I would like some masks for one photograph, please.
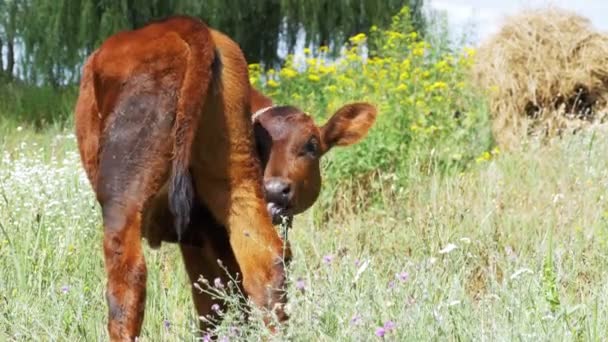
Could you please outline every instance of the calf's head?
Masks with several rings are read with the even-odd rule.
[[[306,210],[316,201],[321,187],[320,158],[335,146],[348,146],[360,141],[366,134],[375,121],[377,112],[375,107],[367,103],[353,103],[344,106],[335,112],[324,126],[317,126],[311,117],[296,107],[288,106],[265,107],[253,114],[254,130],[258,151],[264,171],[264,190],[268,210],[275,224],[279,224],[284,218],[288,219]]]

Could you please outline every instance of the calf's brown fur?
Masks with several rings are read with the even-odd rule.
[[[102,209],[104,229],[104,256],[108,282],[106,295],[109,311],[108,329],[111,340],[131,340],[140,334],[144,313],[147,270],[141,247],[142,223],[152,199],[163,188],[167,188],[169,206],[178,235],[183,233],[188,225],[192,206],[197,201],[207,209],[213,218],[226,229],[226,238],[241,272],[243,288],[255,304],[275,310],[280,318],[285,318],[280,305],[284,300],[281,290],[285,279],[283,265],[283,243],[273,227],[264,202],[260,166],[256,154],[250,114],[250,91],[246,62],[238,46],[224,35],[207,27],[200,21],[185,17],[176,17],[132,31],[119,33],[109,38],[88,59],[85,65],[75,112],[76,131],[82,163]],[[200,258],[184,258],[187,269],[200,262]]]

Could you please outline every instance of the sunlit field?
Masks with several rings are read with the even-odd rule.
[[[306,65],[295,65],[290,58],[280,71],[263,71],[259,65],[250,66],[252,82],[278,103],[293,103],[311,113],[320,123],[343,103],[362,99],[378,105],[380,115],[368,138],[356,146],[331,151],[323,163],[324,187],[316,206],[298,217],[289,236],[295,256],[288,271],[289,322],[271,336],[254,311],[249,323],[239,321],[236,309],[223,313],[225,318],[211,334],[224,341],[277,340],[311,341],[526,340],[603,340],[608,333],[608,214],[608,131],[599,127],[541,145],[532,140],[519,150],[505,153],[492,144],[487,104],[466,78],[476,51],[467,48],[452,50],[438,42],[422,39],[409,29],[406,11],[395,17],[392,28],[352,37],[341,60],[334,64],[325,63],[323,48],[307,52]],[[52,341],[108,340],[100,210],[80,163],[70,120],[41,129],[6,115],[0,126],[0,341]],[[148,270],[148,293],[142,341],[195,341],[198,322],[190,297],[190,285],[176,245],[165,244],[158,250],[151,250],[143,240]],[[203,288],[234,304],[238,296],[211,280]],[[361,57],[364,45],[371,47],[368,59]]]

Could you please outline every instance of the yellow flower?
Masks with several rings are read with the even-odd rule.
[[[267,82],[267,85],[271,87],[275,88],[279,86],[279,83],[277,82],[273,79],[269,79]]]
[[[320,81],[320,77],[318,75],[314,74],[310,74],[308,77],[309,80],[313,82],[317,82]]]
[[[468,47],[466,47],[463,49],[466,55],[470,57],[474,57],[476,54],[476,50],[474,48]]]
[[[287,67],[280,70],[280,76],[289,79],[291,79],[297,76],[298,74],[298,72],[291,68]]]
[[[485,151],[476,159],[476,163],[482,163],[488,161],[492,158],[492,156],[489,151]]]
[[[367,37],[366,36],[364,33],[360,33],[354,36],[349,39],[350,42],[356,45],[358,45],[365,41]]]
[[[312,53],[311,52],[310,48],[304,48],[303,50],[304,54],[308,55]]]
[[[326,89],[328,91],[332,93],[336,92],[337,91],[337,87],[334,85],[329,85],[331,86],[327,86]]]
[[[328,46],[321,46],[319,49],[320,52],[323,53],[327,53],[329,50]]]
[[[398,91],[400,91],[407,90],[407,86],[405,84],[401,83],[401,85],[400,83],[396,89]]]
[[[319,72],[322,74],[333,74],[336,72],[336,68],[334,65],[328,66],[321,65],[319,68]]]
[[[249,72],[257,72],[261,71],[261,65],[258,63],[253,63],[255,64],[251,64],[247,67],[249,68]]]
[[[432,91],[440,89],[444,89],[447,88],[447,84],[445,82],[441,81],[438,81],[430,85],[427,89],[427,91]]]

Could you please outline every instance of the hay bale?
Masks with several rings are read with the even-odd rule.
[[[475,83],[486,91],[489,97],[494,137],[500,146],[507,149],[518,146],[524,136],[531,134],[543,137],[550,137],[574,130],[593,122],[604,121],[608,102],[608,36],[595,31],[588,20],[574,13],[555,8],[528,10],[507,19],[505,24],[498,33],[480,46],[473,71]]]

